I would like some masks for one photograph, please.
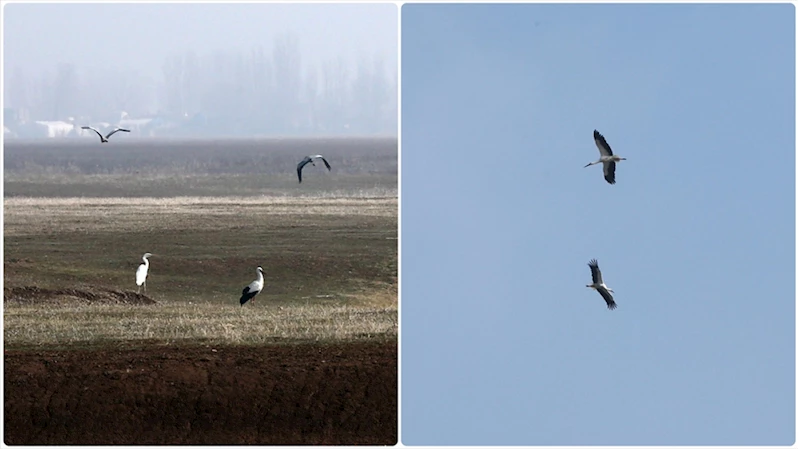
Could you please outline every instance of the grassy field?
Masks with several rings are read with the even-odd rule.
[[[397,339],[397,177],[396,139],[339,139],[197,142],[125,142],[121,140],[107,144],[80,141],[76,144],[7,144],[5,149],[4,254],[4,336],[6,349],[84,347],[147,344],[207,344],[256,345],[280,342],[309,342]],[[156,302],[113,300],[121,295],[136,299],[134,274],[144,252],[153,252],[146,296]],[[255,301],[239,307],[241,289],[256,278],[255,267],[265,268],[265,288]],[[306,154],[324,153],[334,169],[306,166],[302,185],[296,180],[296,163]]]

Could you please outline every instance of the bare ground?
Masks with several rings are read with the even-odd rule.
[[[129,291],[123,291],[103,288],[90,290],[76,288],[58,289],[45,289],[33,286],[19,287],[4,288],[4,303],[9,302],[21,304],[57,304],[61,305],[72,304],[126,304],[147,305],[156,304],[156,301],[143,294]]]
[[[263,444],[393,445],[397,443],[397,349],[394,343],[305,344],[258,347],[181,347],[157,346],[123,350],[6,352],[4,357],[5,415],[5,443],[10,445],[27,444],[45,445],[54,444]]]

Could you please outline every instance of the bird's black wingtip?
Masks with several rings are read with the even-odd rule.
[[[612,302],[607,305],[607,306],[609,310],[613,310],[617,308],[617,304],[614,302]]]

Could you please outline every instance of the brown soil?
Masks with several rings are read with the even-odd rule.
[[[149,305],[157,302],[145,295],[130,291],[123,291],[97,287],[85,288],[51,289],[41,288],[34,286],[4,288],[4,302],[28,303],[69,304],[81,303],[104,304],[126,304]]]
[[[397,443],[397,342],[386,343],[200,348],[151,347],[125,350],[5,352],[5,443],[9,445],[32,444],[148,444],[152,445],[173,444],[348,444],[393,445]]]

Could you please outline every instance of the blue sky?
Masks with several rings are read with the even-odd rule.
[[[791,445],[795,439],[795,68],[794,6],[783,5],[441,5],[405,4],[402,9],[402,442],[407,445]],[[605,183],[599,166],[582,167],[600,156],[591,137],[594,128],[603,133],[616,153],[629,159],[618,164],[616,186]],[[607,284],[616,290],[617,310],[608,310],[599,294],[584,286],[591,281],[587,261],[597,257]]]

